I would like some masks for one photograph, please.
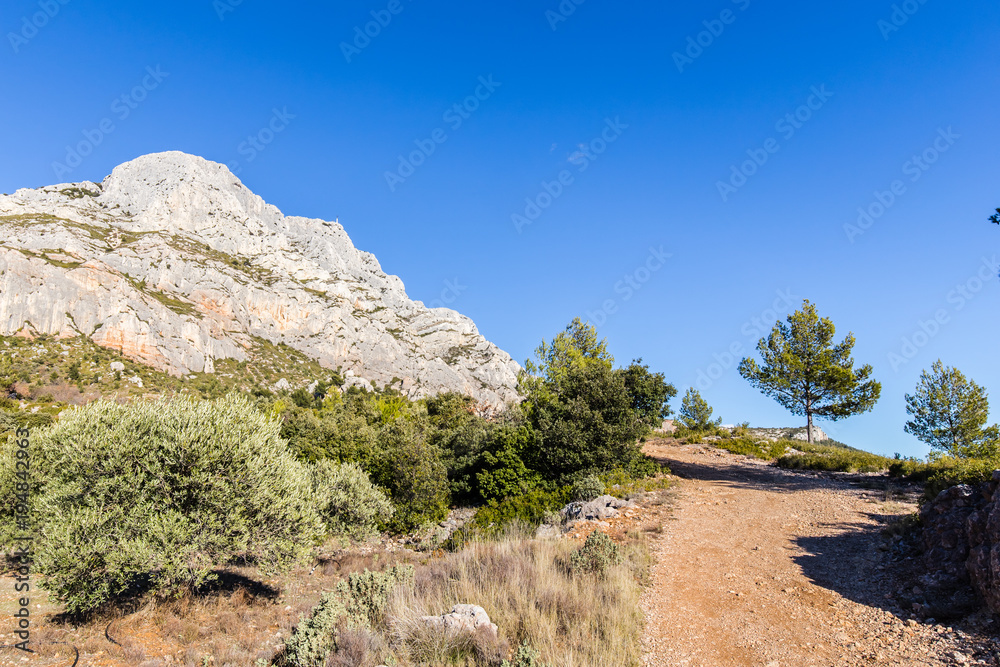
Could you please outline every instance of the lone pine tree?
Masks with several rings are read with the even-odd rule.
[[[758,342],[757,349],[763,359],[763,366],[751,358],[744,358],[739,367],[740,374],[763,393],[771,397],[794,414],[807,416],[808,440],[813,443],[813,417],[837,420],[870,411],[880,396],[881,384],[870,379],[873,368],[868,364],[855,369],[851,353],[856,341],[851,332],[840,344],[834,344],[835,327],[830,319],[819,317],[813,304],[805,300],[801,309],[787,317],[787,323],[777,322],[769,335]]]

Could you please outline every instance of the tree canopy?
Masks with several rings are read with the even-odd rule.
[[[602,472],[618,467],[628,468],[643,457],[637,440],[660,423],[670,412],[667,402],[676,395],[676,388],[665,381],[663,374],[653,373],[637,359],[626,368],[615,369],[613,357],[608,353],[606,341],[598,339],[596,329],[577,318],[550,343],[543,342],[536,351],[535,360],[527,362],[521,380],[521,392],[526,398],[523,408],[538,437],[536,445],[524,453],[528,464],[547,478],[564,482],[585,472]]]
[[[986,428],[989,412],[988,396],[986,391],[956,368],[945,366],[939,359],[932,367],[931,371],[923,371],[914,393],[906,395],[907,413],[913,417],[904,427],[905,431],[913,435],[933,448],[959,458],[983,458],[997,453],[997,436],[996,427]]]
[[[696,388],[689,388],[682,400],[682,404],[679,413],[680,421],[688,429],[703,430],[713,425],[721,425],[721,418],[712,421],[713,410],[704,399]]]
[[[758,342],[757,349],[763,359],[762,367],[752,358],[744,358],[739,367],[741,376],[794,414],[807,416],[808,438],[812,443],[813,417],[837,420],[870,411],[880,396],[881,384],[871,379],[873,370],[870,364],[855,369],[851,353],[856,341],[851,332],[839,343],[834,345],[835,327],[831,319],[818,317],[815,305],[805,300],[802,308],[787,317],[787,323],[777,322],[769,335]]]

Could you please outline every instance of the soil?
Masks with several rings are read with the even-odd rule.
[[[680,479],[672,512],[661,533],[653,538],[654,563],[651,583],[642,603],[648,622],[644,644],[646,666],[765,667],[904,665],[1000,665],[1000,620],[983,612],[961,619],[923,619],[912,613],[911,594],[919,592],[919,554],[891,529],[917,509],[918,488],[899,489],[885,476],[784,470],[767,463],[703,445],[681,445],[669,439],[647,442],[646,452],[669,466]]]

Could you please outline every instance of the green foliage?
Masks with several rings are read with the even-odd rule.
[[[307,472],[290,454],[278,434],[278,423],[257,412],[245,399],[233,396],[212,403],[185,399],[123,405],[103,400],[65,412],[55,425],[32,435],[36,481],[34,513],[38,523],[37,567],[45,579],[43,585],[73,613],[87,613],[120,596],[141,593],[147,589],[162,596],[197,587],[213,578],[213,569],[237,560],[254,563],[266,571],[283,569],[302,557],[319,533],[320,522],[311,497]]]
[[[471,524],[472,529],[487,533],[498,532],[504,527],[514,523],[521,523],[528,526],[537,526],[544,520],[547,514],[561,509],[573,499],[573,487],[564,487],[556,491],[548,491],[536,489],[524,494],[505,498],[501,500],[492,500],[486,505],[478,510]]]
[[[368,475],[355,463],[339,464],[329,459],[323,459],[311,469],[313,491],[318,510],[326,525],[328,534],[345,535],[358,539],[371,535],[390,520],[394,510],[388,496],[370,482]]]
[[[914,482],[926,482],[925,487],[924,500],[931,500],[944,489],[961,484],[975,485],[990,480],[994,471],[1000,469],[1000,456],[974,459],[943,456],[926,463],[911,459],[901,459],[890,462],[889,467],[890,474],[894,477],[901,477]]]
[[[777,465],[784,468],[844,472],[879,472],[887,470],[891,462],[888,458],[854,449],[832,446],[811,445],[796,442],[793,446],[801,450],[809,450],[802,454],[788,454],[778,458]]]
[[[873,368],[867,364],[855,370],[851,353],[855,344],[855,337],[850,332],[840,344],[833,344],[835,328],[831,320],[819,317],[813,304],[806,300],[800,310],[788,316],[786,325],[778,321],[769,336],[760,340],[757,347],[765,365],[761,366],[752,358],[743,359],[739,367],[740,374],[763,393],[770,396],[795,415],[806,415],[810,428],[809,439],[814,416],[833,420],[837,420],[870,411],[880,396],[881,384],[870,379]]]
[[[523,494],[538,486],[542,480],[540,474],[528,468],[524,461],[525,457],[537,443],[534,432],[528,427],[511,425],[494,428],[486,440],[482,456],[482,469],[476,476],[480,496],[485,500],[496,500]]]
[[[519,386],[526,397],[524,408],[529,422],[538,435],[538,447],[525,463],[548,479],[564,484],[584,473],[599,472],[632,465],[643,456],[637,439],[647,434],[667,411],[666,402],[677,390],[666,384],[662,375],[652,374],[636,360],[628,369],[614,369],[604,341],[598,342],[596,330],[576,319],[549,344],[543,342],[536,352],[537,363],[528,361]]]
[[[540,653],[532,648],[527,642],[523,642],[518,648],[515,654],[513,663],[505,659],[501,664],[501,667],[548,667],[539,660]]]
[[[779,441],[759,440],[750,436],[743,436],[734,438],[724,439],[711,443],[717,447],[738,454],[753,457],[764,460],[774,460],[784,455],[788,447],[796,447],[798,443],[790,441]]]
[[[573,498],[577,501],[589,501],[604,495],[605,491],[605,484],[595,475],[587,475],[573,484]]]
[[[603,532],[596,530],[590,534],[581,548],[573,553],[570,558],[570,565],[572,569],[580,572],[591,573],[603,576],[610,567],[621,564],[622,558],[619,547]]]
[[[1000,208],[996,208],[996,213],[992,215],[989,219],[989,221],[995,224],[1000,224]]]
[[[706,430],[713,426],[718,427],[721,423],[721,417],[714,421],[711,418],[713,410],[703,398],[698,390],[692,387],[688,389],[682,401],[682,405],[679,414],[681,424],[690,430]]]
[[[904,430],[937,450],[958,458],[982,458],[996,456],[1000,451],[1000,444],[996,426],[985,428],[990,411],[986,391],[955,368],[945,366],[939,359],[932,367],[931,371],[923,371],[915,393],[906,395],[907,413],[913,417],[906,424]]]
[[[624,379],[626,390],[632,400],[632,408],[639,416],[642,422],[653,428],[659,428],[663,420],[673,414],[668,402],[677,395],[677,388],[666,382],[665,377],[662,373],[650,373],[648,367],[642,364],[642,359],[637,359],[621,371]]]
[[[413,586],[414,574],[413,566],[396,566],[384,572],[351,573],[346,581],[340,581],[334,591],[323,595],[308,619],[301,620],[286,643],[283,661],[290,667],[325,667],[328,657],[338,649],[338,632],[341,627],[379,629],[385,626],[389,597],[396,588]]]
[[[411,530],[428,521],[438,521],[446,515],[449,500],[447,471],[441,451],[427,440],[426,435],[421,428],[399,419],[381,430],[377,450],[371,453],[366,466],[374,482],[388,490],[397,509],[390,524],[393,529],[404,532]]]

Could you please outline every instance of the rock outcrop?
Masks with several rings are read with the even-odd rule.
[[[605,495],[586,502],[578,501],[566,505],[560,512],[566,522],[581,520],[602,520],[619,517],[620,510],[637,506],[633,501],[619,499],[609,495]]]
[[[990,482],[975,486],[962,485],[945,489],[932,501],[925,504],[921,510],[925,565],[929,573],[925,583],[939,588],[946,593],[957,591],[960,597],[962,588],[970,586],[994,613],[1000,613],[1000,491],[1000,471],[995,471]]]
[[[485,632],[495,639],[497,635],[497,626],[493,623],[485,610],[479,606],[467,604],[456,604],[450,612],[441,616],[426,616],[421,619],[427,625],[438,628],[447,633],[470,633]]]
[[[213,371],[216,360],[231,358],[242,362],[257,344],[285,344],[329,367],[351,371],[354,384],[391,384],[413,398],[452,389],[494,405],[514,398],[518,366],[511,357],[481,336],[471,320],[448,308],[429,308],[407,296],[400,278],[384,273],[374,255],[356,249],[342,226],[336,222],[286,216],[245,187],[225,166],[179,152],[146,155],[118,167],[103,181],[57,185],[0,196],[0,224],[4,240],[0,249],[0,335],[48,333],[64,337],[84,335],[137,361],[176,375]]]

